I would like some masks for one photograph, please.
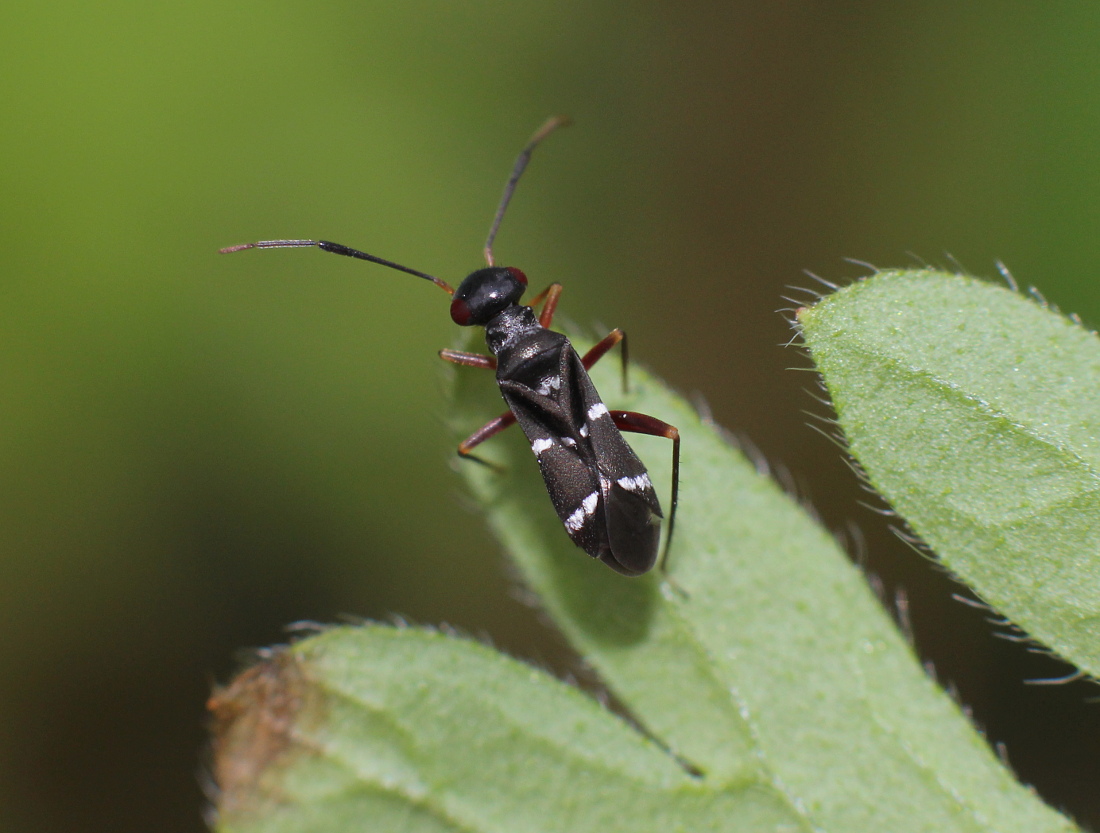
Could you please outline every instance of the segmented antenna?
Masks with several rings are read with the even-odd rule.
[[[248,249],[317,247],[324,251],[369,261],[431,281],[451,295],[454,295],[454,288],[442,280],[428,274],[364,252],[340,244],[319,240],[267,240],[227,247],[219,250],[220,253],[231,253]]]
[[[529,161],[532,153],[538,144],[557,128],[570,125],[573,120],[563,116],[554,116],[549,119],[538,129],[518,156],[511,175],[505,187],[502,198],[493,221],[484,249],[484,255],[487,263],[490,267],[495,265],[493,255],[493,243],[503,218],[506,209],[509,203],[518,181]]]

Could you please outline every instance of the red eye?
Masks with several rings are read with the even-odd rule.
[[[513,267],[507,267],[507,271],[517,280],[525,286],[528,284],[528,280],[525,274],[517,268]]]
[[[471,316],[470,310],[466,302],[460,298],[455,298],[452,302],[450,311],[452,319],[455,323],[461,326],[465,326],[469,325]]]

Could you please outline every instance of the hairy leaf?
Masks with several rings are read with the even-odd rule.
[[[530,450],[519,435],[487,444],[506,474],[467,464],[461,468],[488,509],[491,525],[556,623],[646,728],[704,774],[704,782],[717,788],[749,771],[784,793],[814,827],[829,831],[1070,830],[1073,826],[1016,783],[951,701],[929,680],[859,572],[816,521],[737,451],[721,432],[650,376],[632,367],[630,396],[623,396],[614,357],[595,367],[593,376],[612,407],[646,412],[679,426],[683,440],[680,514],[670,564],[671,582],[657,573],[626,580],[572,546],[548,502]],[[486,381],[460,368],[456,432],[468,432],[488,413]],[[668,482],[670,443],[656,438],[631,438],[657,485]]]
[[[949,568],[998,611],[1042,643],[1095,676],[1100,674],[1100,339],[1071,320],[1008,289],[966,277],[932,272],[882,273],[828,297],[799,315],[806,341],[826,383],[851,450],[873,484]]]
[[[220,829],[238,831],[419,831],[435,833],[558,831],[808,831],[781,796],[748,775],[716,791],[700,781],[661,748],[577,690],[476,643],[425,630],[370,626],[334,629],[266,659],[233,688],[218,695],[216,711],[226,716],[217,751],[219,762],[239,761],[238,752],[255,755],[257,737],[268,741],[262,767],[247,778],[223,783]],[[235,719],[249,724],[237,732]]]
[[[678,425],[683,437],[681,509],[668,578],[655,571],[634,580],[617,574],[572,546],[548,500],[530,450],[516,429],[478,449],[505,470],[461,464],[496,533],[547,611],[629,711],[628,721],[544,674],[472,642],[427,631],[373,626],[335,629],[273,654],[211,700],[218,725],[215,764],[222,831],[459,831],[463,833],[737,831],[863,833],[870,830],[999,833],[1074,830],[1073,826],[1014,780],[947,696],[928,679],[860,574],[817,523],[733,448],[724,435],[644,372],[632,369],[632,394],[621,397],[614,360],[605,359],[594,375],[611,406],[644,411]],[[501,407],[490,374],[460,367],[452,418],[456,433],[467,433]],[[657,484],[668,483],[670,443],[641,437],[634,444]]]

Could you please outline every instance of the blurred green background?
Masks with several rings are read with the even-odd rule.
[[[216,256],[219,247],[261,238],[311,236],[344,242],[455,281],[480,264],[480,247],[511,163],[530,132],[552,112],[577,120],[538,151],[498,240],[498,260],[523,267],[535,285],[564,281],[563,317],[627,329],[633,354],[683,391],[703,394],[718,420],[757,445],[882,581],[888,599],[903,587],[919,648],[1025,779],[1053,803],[1096,825],[1099,720],[1087,686],[1029,687],[1024,679],[1062,674],[1059,663],[997,638],[982,613],[951,600],[958,587],[889,533],[888,522],[857,503],[863,496],[832,444],[805,426],[810,382],[780,314],[786,284],[812,285],[803,268],[842,282],[866,273],[846,256],[884,266],[936,263],[994,275],[996,259],[1092,326],[1100,322],[1100,6],[1094,3],[437,2],[307,4],[302,2],[46,3],[10,4],[0,16],[0,276],[0,489],[0,827],[26,831],[201,831],[204,700],[213,681],[229,679],[245,649],[286,640],[286,623],[353,616],[450,623],[563,673],[576,667],[558,638],[517,597],[501,553],[465,502],[453,471],[435,350],[455,338],[443,294],[421,280],[310,250]]]

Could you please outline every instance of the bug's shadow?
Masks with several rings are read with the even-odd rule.
[[[632,578],[617,574],[573,547],[572,553],[563,553],[553,566],[555,580],[566,590],[561,600],[571,618],[591,639],[609,645],[624,647],[639,643],[647,637],[661,597],[655,575]]]

